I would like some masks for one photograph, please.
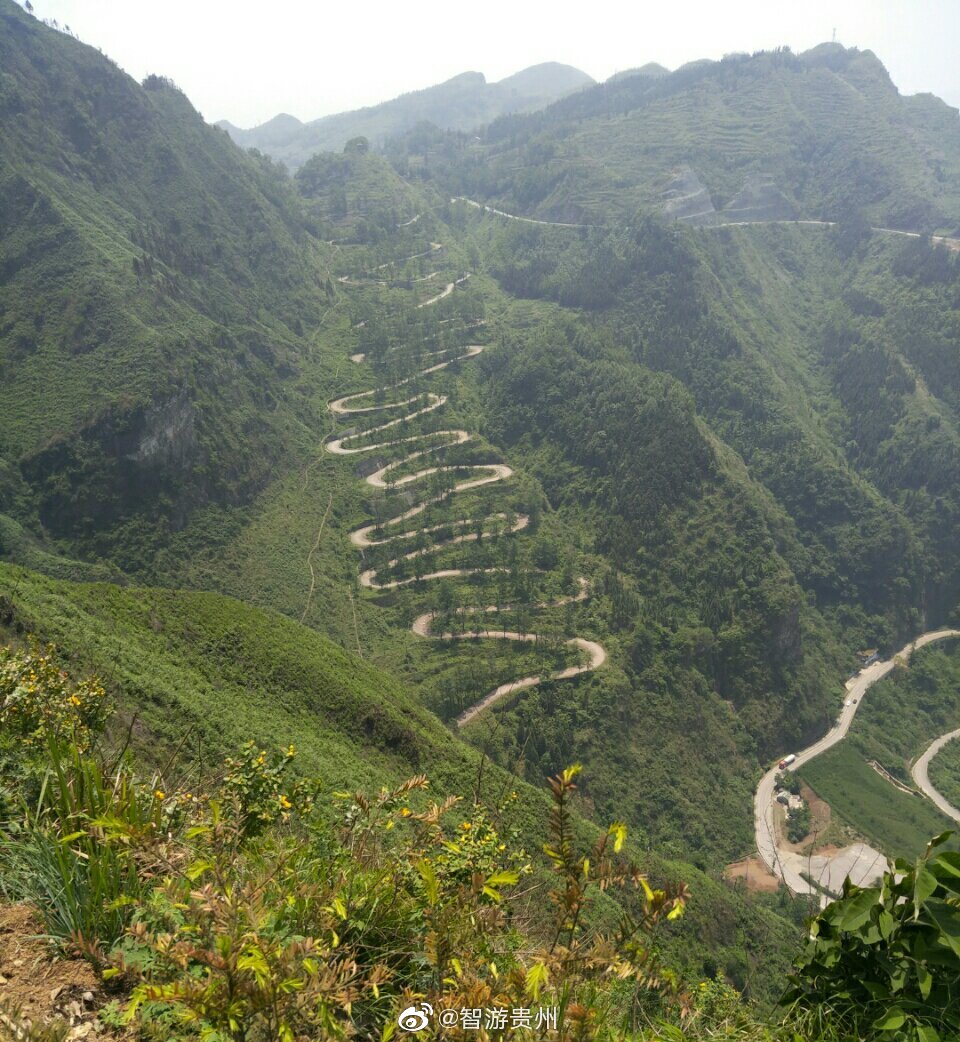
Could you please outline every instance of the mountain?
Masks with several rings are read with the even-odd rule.
[[[754,848],[753,788],[772,760],[829,729],[863,649],[895,650],[921,630],[956,620],[960,602],[960,303],[958,251],[922,233],[952,227],[953,112],[931,97],[901,98],[874,56],[832,47],[639,70],[469,133],[420,122],[378,154],[355,133],[345,148],[311,156],[294,174],[204,123],[181,92],[158,76],[137,84],[101,55],[0,0],[0,636],[0,679],[18,699],[36,694],[10,664],[26,653],[47,677],[53,666],[26,638],[55,642],[73,674],[98,673],[117,716],[102,737],[105,770],[171,771],[171,790],[207,798],[239,779],[270,825],[209,862],[229,885],[288,849],[311,884],[336,879],[346,897],[244,905],[242,935],[281,937],[296,980],[307,914],[322,906],[343,925],[322,930],[366,959],[367,928],[353,902],[374,873],[392,892],[375,932],[425,933],[424,959],[448,949],[433,937],[457,916],[489,930],[482,944],[455,937],[462,969],[483,953],[474,988],[554,988],[570,959],[552,961],[546,978],[522,961],[559,905],[564,953],[579,935],[568,910],[621,839],[656,882],[691,884],[688,918],[667,924],[654,946],[680,978],[672,998],[653,997],[648,963],[597,964],[631,987],[600,988],[610,1018],[651,1011],[716,1037],[712,1007],[754,1017],[716,976],[766,1004],[779,993],[807,907],[747,856]],[[355,1034],[380,1036],[401,995],[425,994],[457,974],[400,959],[387,939],[388,975],[351,1005]],[[208,859],[185,855],[173,906],[156,892],[155,861],[138,847],[132,874],[144,873],[134,946],[201,900]],[[8,816],[62,766],[54,749],[0,728],[0,800]],[[870,732],[858,749],[907,763],[954,697],[923,669],[887,698],[920,698],[936,711],[889,743]],[[288,818],[270,754],[300,746],[301,783],[319,777],[317,813],[304,824]],[[848,776],[871,779],[870,841],[908,855],[922,828],[884,831],[883,777],[862,758]],[[582,928],[615,930],[646,896],[595,893]],[[858,834],[838,809],[834,828],[801,840],[843,845]],[[123,971],[182,979],[139,951]],[[602,845],[587,865],[570,861],[569,837]],[[178,795],[163,828],[180,843],[186,814]],[[515,93],[543,90],[551,69],[521,74]],[[35,849],[4,834],[0,882],[14,850]],[[436,830],[441,806],[455,816],[456,841]],[[517,875],[517,920],[498,918]],[[503,849],[531,872],[495,872]],[[39,871],[17,877],[40,908]],[[42,841],[50,817],[16,825]],[[157,782],[129,789],[168,806]],[[163,995],[187,1001],[196,975]],[[580,763],[575,793],[556,779]],[[122,894],[100,910],[125,916]],[[725,882],[731,861],[749,885]],[[97,966],[117,954],[87,946]],[[553,816],[540,792],[553,779]],[[550,846],[551,820],[568,837]],[[298,128],[279,116],[271,133]]]
[[[243,148],[258,148],[295,171],[314,154],[321,151],[341,151],[348,140],[362,136],[378,147],[388,138],[409,130],[422,121],[432,123],[443,129],[468,129],[488,123],[500,115],[535,110],[593,83],[592,77],[570,66],[551,62],[530,67],[495,83],[488,83],[482,73],[466,72],[435,86],[402,95],[384,103],[303,123],[288,115],[282,114],[255,128],[242,130],[225,121],[218,123]]]
[[[71,44],[8,2],[0,8],[2,80],[0,174],[0,307],[3,317],[0,459],[0,513],[19,510],[55,538],[83,540],[93,554],[111,531],[132,547],[182,525],[193,509],[212,503],[239,505],[264,484],[290,427],[304,412],[288,391],[306,353],[305,331],[324,311],[328,248],[317,238],[287,180],[268,162],[242,156],[224,133],[205,124],[181,92],[157,76],[138,85],[93,49]]]
[[[874,53],[825,43],[800,55],[784,50],[691,63],[669,74],[622,76],[583,90],[537,113],[500,118],[477,139],[463,139],[457,146],[467,177],[459,184],[464,193],[500,203],[504,209],[562,221],[627,222],[639,207],[713,223],[747,219],[755,206],[778,201],[777,216],[829,220],[861,210],[874,224],[907,230],[956,232],[960,227],[960,118],[957,111],[931,95],[902,96]]]

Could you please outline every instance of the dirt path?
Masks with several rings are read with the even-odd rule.
[[[310,575],[310,582],[305,607],[300,622],[304,622],[311,606],[316,586],[316,576],[313,561],[314,555],[319,548],[324,529],[332,507],[333,494],[331,491],[328,501],[315,541],[307,557],[307,563]]]

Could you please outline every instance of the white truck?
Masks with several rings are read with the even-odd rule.
[[[796,755],[791,753],[785,757],[779,762],[778,767],[781,771],[785,769],[795,762],[797,758]]]

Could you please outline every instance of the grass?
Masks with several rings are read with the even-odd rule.
[[[798,771],[800,777],[828,804],[835,815],[888,855],[913,858],[921,854],[932,836],[950,828],[952,823],[920,796],[911,796],[897,789],[882,778],[849,743],[844,742],[822,754]]]

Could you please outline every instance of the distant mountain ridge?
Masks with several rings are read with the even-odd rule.
[[[955,235],[960,226],[960,121],[957,109],[931,94],[902,95],[875,54],[829,41],[798,55],[788,50],[729,55],[719,61],[692,61],[669,73],[656,65],[625,71],[536,112],[505,116],[479,131],[476,142],[449,145],[462,166],[462,179],[448,178],[448,187],[508,211],[563,222],[602,223],[612,218],[626,224],[638,208],[657,210],[686,221],[715,224],[724,210],[738,219],[836,219],[861,210],[870,223],[898,229]],[[416,135],[405,158],[413,172],[424,148]],[[434,177],[444,160],[439,146],[428,162]]]
[[[258,148],[296,170],[318,151],[340,151],[349,139],[364,135],[376,146],[390,136],[406,132],[421,122],[430,122],[445,130],[465,130],[485,124],[502,115],[534,111],[595,82],[589,75],[569,65],[549,62],[529,67],[502,80],[490,84],[481,72],[466,72],[434,86],[402,95],[377,105],[327,116],[305,123],[293,116],[283,113],[252,129],[240,129],[224,119],[217,123],[243,148]]]

